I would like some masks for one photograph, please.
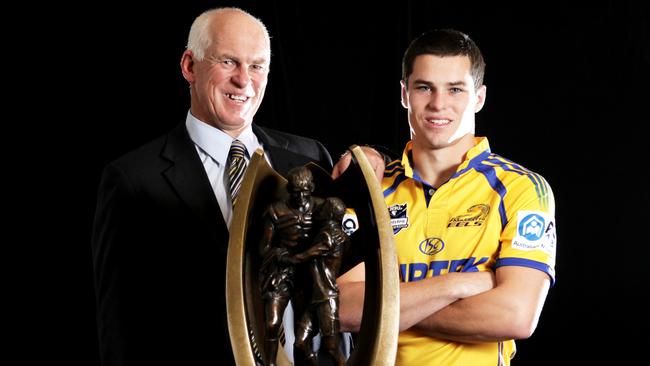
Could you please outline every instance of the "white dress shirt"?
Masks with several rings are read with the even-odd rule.
[[[229,135],[222,131],[208,124],[197,119],[189,111],[186,120],[186,127],[190,137],[194,144],[207,174],[225,221],[228,227],[230,226],[233,212],[232,207],[232,201],[230,195],[227,169],[226,165],[231,144],[234,139]],[[247,162],[250,158],[250,154],[259,148],[264,148],[252,131],[252,127],[249,126],[236,138],[246,145],[247,153]]]

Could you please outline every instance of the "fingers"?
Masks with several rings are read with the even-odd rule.
[[[339,160],[334,167],[331,175],[333,179],[335,179],[339,177],[349,166],[351,162],[351,155],[350,153],[347,149],[346,152],[342,154]]]
[[[385,163],[382,155],[378,151],[373,148],[367,146],[361,147],[361,148],[373,169],[378,181],[381,182],[383,178],[383,174],[385,169]]]
[[[377,179],[381,184],[384,174],[384,172],[385,168],[383,160],[382,160],[381,164],[378,164],[378,165],[374,167],[375,174],[377,178]]]
[[[382,155],[376,150],[372,148],[367,146],[360,147],[361,148],[369,162],[375,173],[377,179],[380,183],[382,181],[385,168],[385,163]],[[333,179],[338,178],[349,166],[351,162],[351,155],[349,150],[348,150],[342,154],[339,160],[334,167],[331,175]]]

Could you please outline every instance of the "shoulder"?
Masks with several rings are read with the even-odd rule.
[[[505,183],[533,184],[547,184],[542,175],[527,168],[520,164],[496,154],[492,153],[482,162],[485,167],[494,169],[499,178]]]
[[[279,217],[283,212],[287,212],[289,210],[285,202],[281,200],[279,201],[275,201],[268,205],[266,212],[267,217],[271,219],[273,222],[277,221]]]
[[[285,174],[293,167],[306,164],[311,161],[315,162],[323,167],[331,168],[332,164],[332,160],[329,153],[322,143],[314,139],[259,126],[253,124],[253,131],[264,146],[264,148],[270,152],[272,157],[276,154],[273,162],[274,166],[281,174]]]
[[[159,171],[162,164],[160,157],[160,153],[164,145],[165,137],[160,137],[126,153],[108,164],[104,170],[105,174],[115,172],[130,180],[140,180],[139,177],[148,176],[154,169]]]
[[[486,160],[485,164],[494,168],[499,180],[503,185],[506,191],[506,202],[519,201],[538,201],[545,207],[553,207],[553,203],[554,199],[552,189],[544,177],[538,173],[528,169],[522,165],[510,160],[496,154],[491,154]]]
[[[384,174],[384,178],[393,178],[405,172],[405,170],[404,163],[403,165],[401,159],[396,159],[389,162],[387,163],[385,167]]]
[[[165,135],[156,138],[126,153],[112,161],[110,164],[124,167],[128,167],[134,165],[138,165],[145,161],[157,156],[159,156],[166,139]]]
[[[186,159],[189,154],[196,153],[194,146],[183,124],[158,137],[126,153],[107,164],[105,170],[118,170],[129,176],[139,176],[153,174],[159,174],[160,171],[169,167],[172,163],[172,161]]]
[[[265,127],[254,125],[254,132],[268,143],[277,146],[285,147],[291,150],[294,147],[300,146],[305,147],[322,147],[322,144],[318,141],[314,139]]]
[[[325,199],[321,197],[316,196],[312,196],[313,211],[315,211],[320,210],[325,202]]]

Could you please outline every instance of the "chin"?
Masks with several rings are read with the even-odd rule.
[[[230,129],[238,129],[242,128],[246,126],[248,122],[244,119],[236,118],[238,119],[231,119],[225,122],[224,125],[228,127]]]

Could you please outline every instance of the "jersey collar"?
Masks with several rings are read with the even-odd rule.
[[[478,136],[474,138],[475,145],[467,152],[464,160],[457,169],[457,172],[466,168],[469,164],[471,160],[482,154],[491,152],[487,137],[482,137]],[[413,142],[409,141],[404,149],[401,162],[407,177],[421,181],[413,169],[411,164],[412,148]]]

